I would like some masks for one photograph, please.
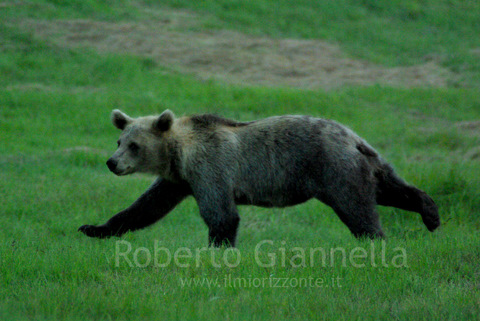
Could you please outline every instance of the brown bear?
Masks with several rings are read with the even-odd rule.
[[[236,205],[254,205],[266,207],[283,207],[295,205],[315,198],[330,206],[356,237],[384,237],[375,205],[391,206],[420,213],[428,230],[433,231],[440,225],[438,210],[433,200],[424,192],[404,182],[368,143],[349,129],[334,121],[307,116],[285,115],[247,122],[239,122],[208,114],[176,118],[168,109],[158,116],[132,118],[117,109],[112,114],[112,123],[123,132],[118,141],[118,149],[107,162],[108,168],[117,175],[125,175],[137,172],[151,173],[160,176],[146,192],[128,208],[115,215],[103,225],[84,225],[78,229],[88,236],[101,238],[121,235],[150,225],[163,217],[188,196],[192,195],[198,203],[200,214],[209,229],[209,244],[234,246],[239,222],[239,216]]]

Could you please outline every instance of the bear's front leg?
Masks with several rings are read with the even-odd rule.
[[[114,235],[113,231],[111,229],[104,225],[95,226],[93,225],[84,225],[77,229],[86,235],[86,236],[100,238],[104,238],[109,237]]]
[[[209,226],[209,246],[220,247],[224,246],[229,247],[235,247],[236,237],[240,219],[238,214],[227,217],[219,222],[214,223],[210,222]]]
[[[232,194],[226,191],[224,187],[215,187],[204,185],[204,188],[196,191],[194,195],[198,204],[201,216],[209,229],[209,246],[219,247],[224,246],[231,247],[235,246],[236,237],[240,219]]]
[[[161,179],[157,179],[144,194],[143,194],[128,208],[118,213],[103,225],[96,226],[92,225],[85,225],[80,227],[79,230],[89,237],[103,238],[113,236],[120,236],[128,231],[132,231],[146,227],[156,222],[167,214],[178,204],[189,195],[191,195],[191,191],[188,185],[184,183],[176,183]]]

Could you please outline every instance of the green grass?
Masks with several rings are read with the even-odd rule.
[[[316,1],[308,0],[295,1],[294,5],[288,0],[273,1],[267,0],[252,0],[244,1],[216,0],[191,1],[185,0],[170,0],[165,2],[176,8],[193,10],[213,15],[218,20],[205,24],[205,28],[232,28],[255,34],[277,37],[291,37],[311,39],[325,39],[338,43],[353,56],[363,58],[386,65],[408,65],[424,63],[432,60],[463,75],[461,81],[473,85],[478,85],[480,66],[478,55],[480,44],[480,38],[476,36],[480,31],[480,3],[474,1],[426,0],[391,1],[363,0]],[[157,1],[145,1],[155,6]]]
[[[461,122],[480,120],[480,97],[478,93],[478,59],[468,50],[478,45],[479,6],[473,1],[397,1],[393,2],[313,1],[286,1],[209,1],[194,2],[184,1],[162,2],[174,8],[189,9],[211,20],[203,28],[228,28],[250,33],[282,37],[321,38],[339,42],[350,54],[388,65],[406,65],[418,62],[426,53],[442,56],[441,63],[471,80],[468,87],[402,89],[385,87],[345,88],[330,92],[278,88],[238,87],[175,73],[145,58],[111,54],[102,55],[87,49],[70,49],[38,39],[12,26],[11,22],[21,18],[83,18],[117,20],[148,19],[154,14],[135,1],[102,2],[98,1],[25,1],[19,6],[0,8],[0,131],[0,320],[32,319],[113,320],[147,319],[212,320],[330,319],[473,320],[480,316],[480,192],[479,129],[464,129]],[[199,258],[182,259],[191,266],[182,268],[173,263],[166,266],[129,267],[124,260],[115,265],[116,239],[103,240],[89,239],[75,231],[80,225],[103,222],[133,202],[155,178],[141,175],[118,178],[109,172],[103,162],[114,150],[118,133],[109,122],[109,112],[117,107],[134,116],[158,113],[167,107],[179,115],[212,111],[228,117],[247,120],[287,113],[307,114],[335,119],[351,127],[380,151],[405,179],[428,192],[438,204],[444,225],[433,234],[427,232],[418,214],[380,207],[383,228],[388,236],[385,253],[387,266],[381,265],[381,241],[373,242],[376,252],[371,253],[371,242],[355,240],[331,209],[315,201],[287,209],[240,208],[242,219],[239,236],[240,265],[214,267],[209,256],[223,257],[225,250],[201,253]],[[206,246],[207,232],[194,201],[189,198],[158,224],[120,238],[131,243],[132,251],[144,247],[153,254],[155,241],[173,253],[184,247],[194,250]],[[273,246],[265,246],[259,255],[265,260],[273,253],[281,263],[283,247],[287,261],[298,254],[294,247],[333,249],[341,246],[348,253],[361,246],[369,253],[364,267],[355,267],[348,258],[344,266],[340,259],[324,266],[317,260],[303,267],[287,266],[260,267],[255,257],[255,246],[263,240],[273,240]],[[332,278],[339,280],[341,286],[303,287],[208,286],[205,280],[222,282],[226,278],[246,280],[279,278],[288,280],[318,278],[330,286]],[[407,266],[392,267],[397,248],[405,249]],[[423,40],[409,41],[424,28],[434,28]],[[204,284],[181,287],[185,277]],[[139,262],[146,260],[145,251],[138,254]],[[164,252],[158,260],[167,260]],[[161,9],[151,2],[151,9]]]
[[[421,64],[431,61],[448,68],[459,76],[451,85],[477,87],[480,83],[480,61],[479,57],[480,43],[480,23],[478,17],[480,13],[480,3],[475,1],[451,0],[406,0],[402,1],[372,0],[353,0],[321,1],[303,0],[292,2],[288,0],[202,0],[198,1],[182,0],[168,0],[162,1],[150,0],[138,1],[128,0],[106,1],[93,0],[85,1],[32,0],[0,9],[0,15],[11,18],[31,17],[44,19],[75,18],[104,19],[109,21],[152,19],[158,18],[158,10],[164,8],[185,10],[198,13],[203,17],[201,24],[192,28],[213,29],[231,29],[257,35],[266,35],[278,38],[289,37],[311,39],[325,39],[339,44],[352,56],[389,66]]]

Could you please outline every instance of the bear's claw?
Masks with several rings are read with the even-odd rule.
[[[111,233],[104,226],[84,225],[77,230],[85,234],[86,236],[100,238],[105,238],[111,236]]]

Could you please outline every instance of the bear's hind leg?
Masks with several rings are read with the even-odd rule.
[[[382,171],[377,174],[378,183],[377,186],[376,199],[378,205],[389,206],[398,208],[409,211],[420,213],[423,221],[429,231],[433,231],[440,226],[440,219],[437,206],[430,196],[421,190],[413,186],[409,185],[396,175],[391,167],[385,164]]]
[[[353,206],[335,203],[331,205],[327,203],[326,204],[331,206],[332,208],[342,221],[356,238],[369,238],[371,239],[380,238],[386,237],[381,228],[379,217],[374,204],[358,204],[352,203]]]
[[[362,179],[357,181],[341,177],[337,177],[337,180],[329,182],[328,189],[325,189],[315,197],[332,208],[342,221],[350,230],[355,237],[360,238],[384,238],[384,234],[381,228],[379,216],[376,210],[375,195],[375,185],[373,181],[366,179]]]

